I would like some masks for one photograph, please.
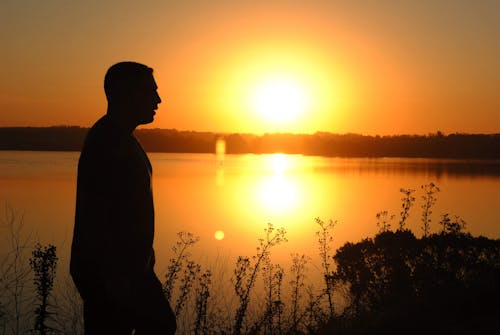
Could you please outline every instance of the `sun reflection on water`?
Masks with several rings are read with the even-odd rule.
[[[301,190],[298,182],[289,172],[293,166],[293,162],[288,155],[280,154],[274,154],[267,157],[264,163],[271,174],[263,174],[257,184],[257,198],[262,208],[269,212],[278,213],[287,213],[298,205],[300,201]]]
[[[258,187],[258,196],[261,206],[268,211],[277,212],[287,212],[296,206],[299,202],[299,195],[300,193],[298,185],[293,179],[288,176],[282,175],[273,175],[275,176],[266,177],[260,180]]]
[[[270,156],[270,163],[269,161],[270,166],[275,174],[279,175],[283,175],[291,166],[291,161],[289,157],[284,154],[278,153],[279,154],[274,154]]]

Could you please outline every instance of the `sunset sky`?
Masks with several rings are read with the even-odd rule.
[[[101,83],[107,68],[118,61],[129,60],[141,62],[153,67],[163,102],[154,122],[146,127],[221,132],[279,132],[312,133],[319,131],[370,134],[423,134],[434,132],[500,133],[500,0],[469,1],[455,0],[431,1],[269,1],[140,1],[118,0],[108,1],[0,0],[0,126],[34,126],[67,125],[89,126],[106,111],[106,102]]]

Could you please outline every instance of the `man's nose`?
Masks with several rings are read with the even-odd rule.
[[[156,98],[157,104],[161,103],[162,101],[162,100],[158,93],[156,93]]]

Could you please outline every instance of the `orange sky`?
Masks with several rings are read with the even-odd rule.
[[[124,60],[139,61],[153,67],[163,101],[152,127],[223,132],[285,132],[308,133],[327,131],[340,133],[385,134],[444,132],[500,133],[500,43],[500,1],[235,1],[88,1],[76,3],[51,0],[7,0],[0,3],[0,41],[2,45],[0,75],[0,126],[90,125],[105,112],[106,104],[102,84],[105,71],[113,63]],[[285,78],[301,87],[308,100],[297,119],[277,123],[263,117],[255,109],[254,94],[266,81]]]

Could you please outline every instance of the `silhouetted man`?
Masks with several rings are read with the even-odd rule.
[[[157,105],[161,102],[151,68],[134,62],[122,62],[112,66],[106,73],[104,87],[108,103],[107,114],[97,121],[87,134],[78,165],[77,193],[75,223],[71,259],[70,272],[84,302],[85,334],[130,334],[134,328],[136,334],[174,334],[176,327],[175,316],[162,291],[162,286],[153,270],[155,259],[153,248],[154,222],[154,210],[151,186],[151,164],[146,154],[132,133],[138,125],[152,123]]]

